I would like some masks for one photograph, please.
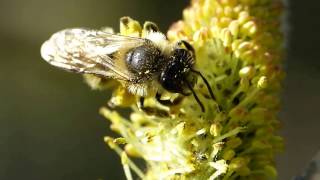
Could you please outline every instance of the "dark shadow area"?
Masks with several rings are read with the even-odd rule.
[[[319,22],[320,13],[319,9],[320,1],[290,1],[288,8],[289,10],[289,15],[287,24],[289,33],[288,52],[285,64],[287,71],[287,75],[284,83],[283,100],[283,107],[280,118],[283,123],[282,133],[286,139],[286,151],[278,156],[279,178],[282,180],[291,179],[294,175],[301,174],[311,160],[320,149],[320,117],[319,119],[320,101],[320,47],[318,43],[320,40],[320,20]]]

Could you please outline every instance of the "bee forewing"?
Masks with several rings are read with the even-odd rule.
[[[41,57],[48,62],[50,62],[52,59],[52,55],[55,53],[53,48],[51,46],[48,41],[47,41],[43,43],[41,47]]]
[[[131,75],[124,65],[123,60],[115,57],[114,54],[118,53],[119,54],[123,51],[140,45],[146,42],[143,39],[116,35],[107,33],[106,32],[90,30],[78,28],[79,29],[67,29],[56,33],[41,46],[41,54],[42,58],[52,65],[67,70],[82,73],[94,74],[130,81]]]

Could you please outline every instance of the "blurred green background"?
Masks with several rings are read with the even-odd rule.
[[[98,109],[107,102],[110,92],[91,91],[79,75],[65,72],[54,68],[40,58],[40,46],[53,33],[59,30],[70,27],[82,27],[99,28],[103,26],[111,26],[118,30],[120,17],[127,15],[140,21],[150,20],[156,22],[162,31],[166,32],[171,23],[181,18],[182,10],[190,1],[155,0],[27,0],[0,0],[0,7],[0,110],[0,179],[36,179],[56,180],[61,179],[93,180],[98,178],[107,179],[124,179],[119,157],[103,143],[103,136],[113,134],[109,129],[109,123],[98,114]],[[289,26],[288,30],[290,39],[288,47],[288,57],[286,62],[287,78],[284,84],[283,99],[284,104],[281,119],[284,125],[282,133],[287,139],[287,151],[278,157],[280,179],[287,179],[300,172],[306,164],[320,147],[320,120],[319,116],[320,90],[320,57],[319,53],[320,31],[319,11],[317,9],[320,3],[311,3],[295,1],[289,5],[290,15],[287,19]]]

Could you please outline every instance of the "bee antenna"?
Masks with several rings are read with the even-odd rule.
[[[206,85],[207,88],[209,92],[212,99],[215,100],[216,99],[211,88],[211,87],[206,79],[201,73],[202,72],[197,71],[193,69],[191,69],[191,73],[192,72],[200,76]]]
[[[195,99],[201,108],[202,112],[205,112],[205,110],[204,106],[196,94],[189,82],[185,79],[184,78],[184,82],[185,82],[192,93]]]

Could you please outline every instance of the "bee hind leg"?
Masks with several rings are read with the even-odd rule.
[[[161,95],[160,93],[156,93],[156,100],[161,104],[167,106],[172,106],[180,104],[180,103],[183,99],[183,97],[181,96],[178,97],[173,100],[174,101],[168,100],[163,100],[161,99]]]
[[[144,102],[145,98],[144,97],[140,97],[139,99],[138,106],[139,109],[143,109],[144,107]]]
[[[144,97],[140,97],[138,104],[138,108],[142,111],[146,113],[146,114],[152,116],[150,115],[154,115],[160,117],[168,117],[169,115],[169,113],[165,111],[154,107],[150,107],[144,106],[144,102],[145,98]]]

